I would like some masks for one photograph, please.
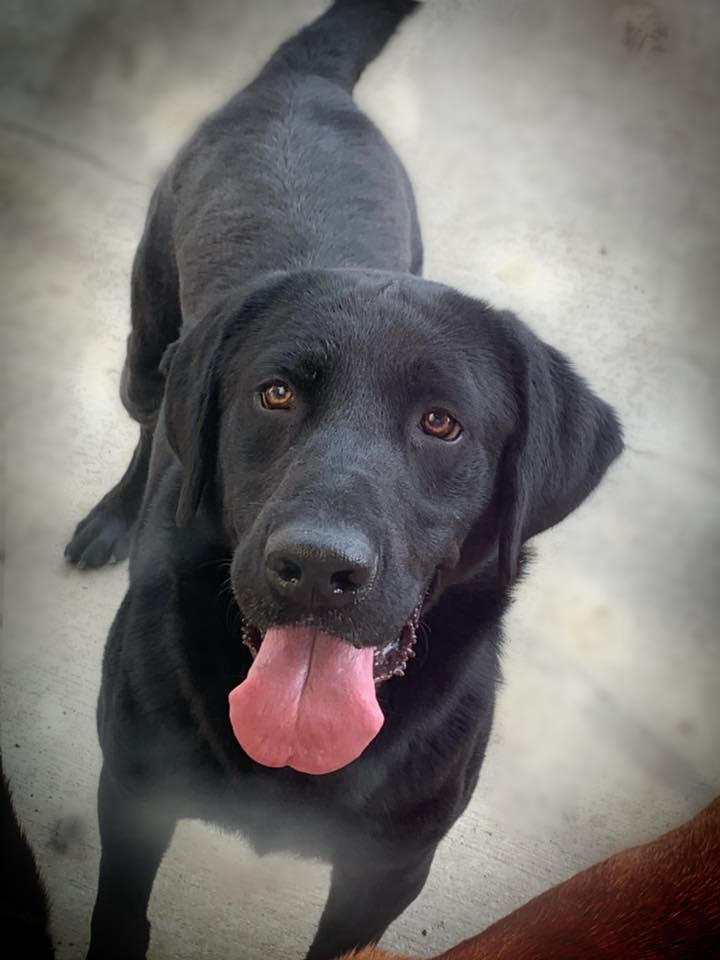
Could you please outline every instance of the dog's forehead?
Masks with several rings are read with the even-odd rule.
[[[400,283],[373,278],[371,283],[360,283],[331,290],[310,288],[271,306],[253,331],[253,365],[269,375],[274,371],[297,372],[303,376],[326,375],[339,372],[347,379],[382,381],[397,379],[416,383],[423,380],[437,383],[466,381],[471,371],[462,327],[455,328],[447,314],[423,298],[412,297]]]

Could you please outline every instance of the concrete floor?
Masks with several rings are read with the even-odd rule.
[[[356,95],[404,157],[417,192],[427,252],[426,274],[518,311],[540,334],[565,350],[623,416],[629,448],[595,496],[563,525],[538,540],[539,558],[508,619],[506,679],[487,763],[471,808],[443,843],[426,890],[386,936],[388,946],[429,955],[472,933],[554,882],[625,845],[651,837],[689,815],[720,790],[720,683],[718,617],[720,501],[719,177],[720,22],[714,0],[619,2],[612,0],[429,0],[365,76]],[[321,10],[322,2],[75,0],[54,5],[30,0],[3,6],[2,122],[6,241],[4,282],[6,503],[1,741],[19,812],[48,883],[59,960],[83,955],[99,857],[93,802],[99,761],[93,717],[104,636],[125,587],[125,567],[81,574],[63,565],[62,548],[75,523],[121,473],[136,436],[116,397],[128,314],[128,275],[152,183],[198,119],[252,75],[280,39]],[[326,890],[326,867],[278,856],[257,860],[241,841],[191,822],[182,826],[160,871],[151,903],[153,958],[299,958],[311,936]]]

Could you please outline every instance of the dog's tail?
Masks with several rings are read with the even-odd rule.
[[[401,21],[420,5],[416,0],[335,0],[331,7],[317,19],[281,45],[267,65],[266,70],[271,71],[281,68],[330,79],[351,92],[364,69],[381,51]]]

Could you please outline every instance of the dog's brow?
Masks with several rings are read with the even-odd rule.
[[[432,392],[435,396],[443,395],[447,400],[466,398],[470,382],[465,366],[454,360],[424,356],[417,356],[409,363],[404,366],[403,375],[414,392]]]
[[[280,350],[269,351],[261,357],[258,365],[264,375],[280,373],[304,382],[313,382],[323,375],[336,360],[340,350],[339,345],[329,339],[304,343],[287,344]]]

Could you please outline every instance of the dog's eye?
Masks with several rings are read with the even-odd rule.
[[[426,434],[447,441],[455,441],[461,434],[463,429],[461,424],[446,411],[441,409],[433,409],[426,412],[423,416],[421,422],[422,428]]]
[[[281,381],[277,381],[263,388],[260,394],[261,403],[265,409],[274,410],[279,410],[288,409],[292,407],[294,396],[292,389],[285,383]]]

